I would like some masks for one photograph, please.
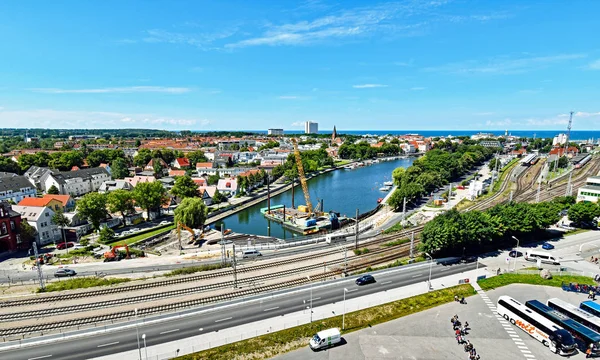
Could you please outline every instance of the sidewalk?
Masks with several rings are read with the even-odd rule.
[[[200,351],[281,330],[309,323],[310,316],[308,311],[301,311],[230,328],[176,341],[153,346],[147,348],[148,360],[155,360],[172,358],[178,355],[182,355]],[[410,285],[345,301],[345,309],[347,313],[422,294],[427,292],[427,282],[422,282]],[[458,285],[460,280],[468,278],[471,283],[475,282],[478,275],[490,275],[485,268],[481,268],[442,278],[432,280],[431,284],[434,290]],[[335,304],[331,304],[314,308],[313,322],[342,314],[344,310],[344,305],[341,301]],[[138,354],[137,349],[128,352],[95,358],[99,360],[120,360],[126,358],[137,358]]]

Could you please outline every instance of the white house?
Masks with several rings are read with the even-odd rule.
[[[98,190],[99,193],[107,193],[116,190],[133,190],[134,186],[128,181],[124,180],[120,180],[116,179],[118,180],[112,180],[106,181],[102,184]]]
[[[105,181],[111,180],[111,176],[106,169],[100,167],[96,168],[84,169],[65,172],[51,172],[44,175],[40,180],[41,186],[44,191],[46,191],[54,185],[58,189],[60,194],[67,194],[73,196],[80,196],[98,190]]]
[[[219,179],[217,186],[218,191],[224,194],[224,195],[231,194],[231,196],[235,196],[237,194],[238,188],[237,180],[234,178],[230,178],[228,179]]]
[[[59,228],[51,221],[54,214],[53,210],[47,207],[20,206],[15,205],[12,206],[13,210],[21,214],[22,219],[26,219],[29,224],[37,230],[37,240],[38,244],[43,245],[55,242],[61,240],[61,233]]]
[[[12,176],[12,173],[9,177],[8,175],[0,177],[0,201],[6,201],[11,200],[15,203],[19,203],[23,198],[30,197],[36,197],[37,193],[37,190],[33,184],[29,182],[27,178],[23,176]]]

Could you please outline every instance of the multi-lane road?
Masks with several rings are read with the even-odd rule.
[[[147,347],[212,332],[235,326],[254,322],[304,310],[309,299],[309,288],[305,287],[304,290],[292,289],[274,298],[267,294],[263,300],[240,303],[236,305],[214,309],[203,313],[149,325],[139,324],[139,334],[146,334]],[[55,342],[47,344],[5,351],[0,351],[0,359],[20,360],[43,359],[86,359],[138,349],[136,330],[130,329],[126,331],[116,331],[89,337]],[[346,294],[346,298],[350,299],[412,284],[427,281],[429,276],[429,267],[425,264],[400,268],[380,274],[375,273],[376,283],[360,286],[354,284],[355,276],[330,282],[325,286],[315,286],[312,291],[313,307],[320,306],[342,301],[344,287],[352,290]],[[475,269],[476,263],[443,266],[437,264],[432,267],[431,278],[437,278]]]

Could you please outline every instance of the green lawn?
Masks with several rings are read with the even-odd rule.
[[[593,278],[582,276],[560,275],[553,275],[552,279],[547,280],[540,277],[539,274],[513,274],[509,273],[484,279],[478,281],[478,283],[483,290],[488,290],[493,289],[507,285],[517,283],[536,285],[559,287],[564,283],[574,283],[591,285],[595,285]]]
[[[313,335],[322,330],[335,327],[341,328],[342,316],[338,316],[314,322],[313,323],[294,327],[273,333],[230,344],[175,358],[181,360],[234,360],[251,359],[256,360],[269,358],[304,347],[308,346],[308,341]],[[454,295],[467,297],[476,293],[470,284],[439,290],[354,312],[345,314],[345,323],[346,327],[343,333],[347,333],[376,325],[454,301]]]
[[[569,236],[578,234],[586,232],[591,231],[590,229],[577,229],[575,230],[569,231],[564,234],[564,236]]]
[[[173,225],[168,226],[158,229],[137,235],[131,237],[120,241],[118,240],[111,244],[112,245],[114,246],[119,245],[126,245],[124,244],[130,245],[148,238],[155,235],[168,231],[174,230],[176,227],[173,223]]]
[[[68,279],[50,283],[46,285],[45,291],[38,288],[37,292],[49,292],[68,290],[93,287],[100,286],[104,286],[122,283],[131,281],[127,278],[86,278],[82,277],[80,278],[70,278]]]

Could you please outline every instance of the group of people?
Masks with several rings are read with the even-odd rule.
[[[456,294],[454,297],[454,299],[456,302],[460,302],[462,304],[466,304],[466,301],[463,295],[460,299]]]
[[[468,353],[468,360],[479,360],[480,358],[479,354],[477,354],[476,350],[471,342],[464,336],[468,334],[469,326],[467,320],[463,325],[458,319],[458,315],[454,315],[451,319],[451,321],[457,342],[460,346],[461,343],[464,347],[464,351]]]

